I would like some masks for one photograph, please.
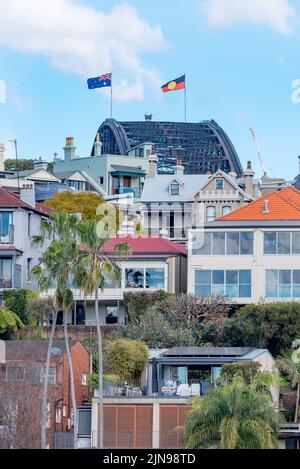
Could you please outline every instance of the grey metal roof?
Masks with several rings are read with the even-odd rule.
[[[139,168],[128,166],[112,165],[112,169],[118,172],[132,173],[136,174],[145,175],[146,173],[147,172]]]
[[[67,179],[76,173],[78,173],[82,174],[80,170],[74,170],[72,171],[68,171],[64,172],[54,173],[54,176],[60,179]]]
[[[240,357],[249,353],[254,349],[247,347],[176,347],[166,351],[160,356],[165,357],[224,357]]]
[[[208,183],[211,176],[205,175],[159,175],[154,179],[148,178],[145,183],[141,199],[139,200],[142,202],[190,202],[196,194],[202,189],[206,183]],[[181,186],[180,195],[176,196],[169,194],[169,186],[175,179]]]

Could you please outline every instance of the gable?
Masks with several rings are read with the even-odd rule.
[[[38,170],[23,178],[27,180],[40,181],[60,182],[60,181],[57,177],[45,170]]]

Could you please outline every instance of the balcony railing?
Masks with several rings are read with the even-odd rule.
[[[14,225],[11,224],[9,227],[8,233],[7,233],[4,234],[0,232],[0,244],[7,244],[12,245],[14,242]]]
[[[140,381],[130,380],[131,381],[120,383],[104,382],[104,397],[132,398],[155,397],[186,398],[197,396],[204,396],[212,390],[215,385],[210,381],[192,380],[184,384],[171,380],[152,380],[150,384],[141,385]],[[94,395],[97,397],[97,390]]]
[[[10,279],[11,280],[4,279],[0,279],[0,289],[8,289],[12,288],[12,280]]]
[[[134,198],[140,198],[141,194],[141,192],[139,188],[131,187],[120,186],[112,189],[113,195],[129,194],[133,194]]]

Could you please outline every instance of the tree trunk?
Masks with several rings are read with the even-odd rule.
[[[47,415],[47,407],[48,389],[49,371],[51,359],[51,352],[53,344],[58,313],[56,311],[52,313],[52,322],[51,331],[49,339],[48,346],[46,362],[46,367],[43,387],[42,408],[42,415],[41,438],[41,448],[45,450],[47,446],[46,439]]]
[[[298,423],[299,406],[300,392],[300,383],[298,380],[297,389],[296,401],[295,414],[294,423]]]
[[[103,393],[103,364],[102,341],[102,336],[100,322],[99,311],[98,288],[95,291],[95,309],[97,332],[98,356],[98,378],[99,400],[99,423],[98,444],[98,448],[103,450],[104,442],[104,416]]]
[[[73,420],[74,442],[74,448],[76,449],[78,446],[77,442],[78,440],[78,430],[77,407],[75,389],[74,376],[72,358],[69,345],[67,325],[67,311],[64,311],[64,333],[66,349],[68,361],[70,380],[71,397],[73,412]]]

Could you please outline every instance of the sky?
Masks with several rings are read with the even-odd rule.
[[[163,84],[186,73],[187,81],[187,117],[190,122],[213,119],[227,132],[237,151],[244,167],[250,159],[259,178],[263,174],[249,129],[255,129],[266,169],[271,176],[293,178],[298,172],[298,157],[300,153],[300,0],[128,0],[16,0],[0,0],[0,142],[4,142],[7,149],[6,157],[14,157],[14,146],[8,141],[17,138],[20,158],[44,158],[51,162],[55,153],[62,157],[65,137],[73,135],[79,156],[89,156],[94,137],[99,126],[110,114],[110,93],[108,89],[88,90],[86,79],[113,71],[113,117],[119,120],[143,120],[145,112],[152,113],[155,120],[184,121],[184,91],[179,91],[163,94],[160,88]]]

